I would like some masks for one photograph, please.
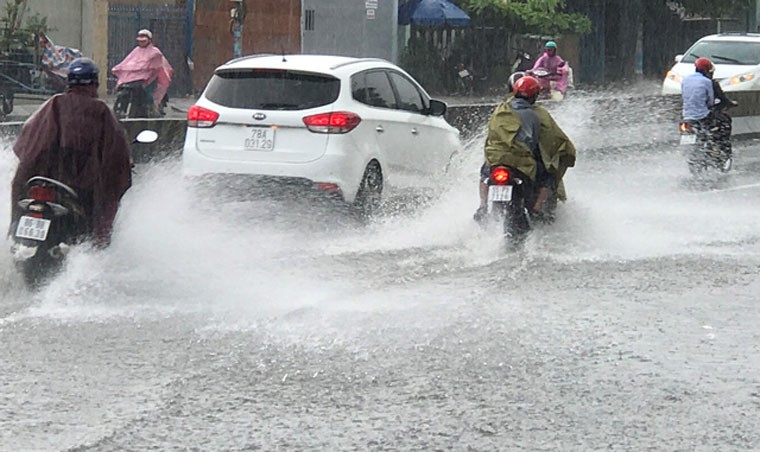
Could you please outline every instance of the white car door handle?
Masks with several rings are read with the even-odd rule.
[[[384,132],[384,128],[382,126],[378,125],[375,130],[379,133],[383,133]]]
[[[418,134],[418,132],[416,128],[412,128],[411,131],[412,134],[414,135]]]

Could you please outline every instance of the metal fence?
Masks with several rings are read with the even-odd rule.
[[[190,50],[187,46],[192,32],[189,28],[188,19],[189,11],[187,7],[158,7],[111,4],[109,8],[109,43],[108,58],[109,70],[121,61],[136,45],[136,35],[138,30],[146,28],[152,31],[154,44],[159,47],[174,69],[174,77],[169,91],[170,95],[184,95],[192,92],[192,83],[187,61]],[[112,90],[115,80],[109,72],[109,90]]]

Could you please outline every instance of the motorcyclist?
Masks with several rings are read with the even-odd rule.
[[[536,186],[537,197],[534,205],[529,208],[532,216],[543,216],[550,198],[556,194],[558,199],[566,199],[562,178],[568,168],[574,166],[576,153],[574,145],[545,109],[535,104],[540,91],[540,85],[534,77],[522,76],[514,74],[512,92],[515,97],[509,96],[496,109],[489,120],[485,151],[486,163],[481,170],[481,183],[480,187],[481,205],[473,218],[479,220],[485,217],[488,188],[486,184],[492,166],[504,165],[514,168],[526,175]]]
[[[732,117],[725,111],[729,108],[737,106],[737,102],[727,97],[718,80],[712,80],[715,100],[712,111],[715,121],[715,125],[713,128],[713,137],[721,149],[728,157],[732,157],[731,133],[732,135]]]
[[[143,29],[138,32],[136,40],[138,45],[128,54],[126,58],[112,69],[113,74],[118,78],[117,89],[123,84],[138,81],[142,82],[147,96],[145,101],[151,108],[152,113],[157,112],[161,113],[163,100],[169,87],[173,73],[173,69],[158,47],[152,44],[153,36],[151,30]]]
[[[732,129],[731,118],[724,110],[738,104],[726,96],[720,85],[713,77],[715,67],[710,59],[702,57],[695,60],[695,73],[684,78],[681,88],[683,105],[682,115],[684,120],[696,124],[705,138],[713,140],[729,158],[732,154],[730,138]]]
[[[25,196],[25,183],[33,176],[44,176],[58,180],[76,190],[89,223],[89,230],[95,240],[96,245],[103,246],[109,244],[112,227],[121,197],[131,185],[131,166],[129,145],[123,128],[107,105],[97,95],[99,70],[96,64],[89,58],[78,58],[70,64],[67,78],[68,86],[65,92],[54,96],[43,104],[24,124],[13,149],[20,160],[12,183],[11,222],[21,217],[21,210],[17,203]]]
[[[532,69],[526,72],[527,74],[536,77],[539,82],[542,92],[549,93],[551,90],[551,81],[556,82],[556,89],[564,95],[566,94],[568,85],[568,73],[566,69],[566,61],[561,58],[557,53],[557,45],[555,41],[548,41],[545,45],[543,54],[535,61]],[[549,75],[544,77],[537,77],[535,73],[539,69],[543,69],[549,72]]]
[[[715,98],[714,87],[712,77],[714,70],[714,64],[707,58],[702,57],[695,60],[695,73],[684,78],[681,86],[682,102],[682,114],[684,120],[695,122],[708,127],[714,121],[710,111],[714,104]]]

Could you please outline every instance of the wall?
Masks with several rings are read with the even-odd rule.
[[[343,0],[303,0],[304,17],[307,10],[314,10],[314,30],[303,30],[303,53],[318,54],[330,54],[361,57],[374,57],[383,58],[393,62],[397,61],[398,33],[397,18],[398,0],[376,0],[376,9],[371,1]]]
[[[301,49],[300,27],[301,19],[301,0],[245,0],[247,12],[244,25],[242,48],[243,55],[258,53],[273,52],[299,53]],[[201,90],[207,83],[215,68],[232,58],[232,36],[230,32],[230,24],[229,11],[231,2],[227,0],[204,0],[196,2],[194,29],[194,64],[193,83],[196,90]]]
[[[50,32],[50,38],[56,44],[79,49],[85,51],[84,46],[92,41],[85,41],[84,33],[86,28],[84,19],[88,12],[87,7],[91,7],[91,0],[89,5],[85,5],[86,0],[29,0],[28,5],[29,9],[26,17],[31,14],[37,13],[47,18],[49,26],[54,30]]]

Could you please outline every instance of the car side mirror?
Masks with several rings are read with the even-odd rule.
[[[680,54],[678,55],[676,55],[674,59],[675,63],[680,63],[683,58],[684,55]]]
[[[141,143],[146,144],[155,142],[158,138],[158,133],[152,130],[146,130],[148,129],[142,131],[136,136],[135,141],[137,143]]]
[[[447,109],[447,104],[444,102],[439,100],[431,99],[430,102],[430,106],[428,110],[428,114],[432,116],[442,116],[446,113]]]

